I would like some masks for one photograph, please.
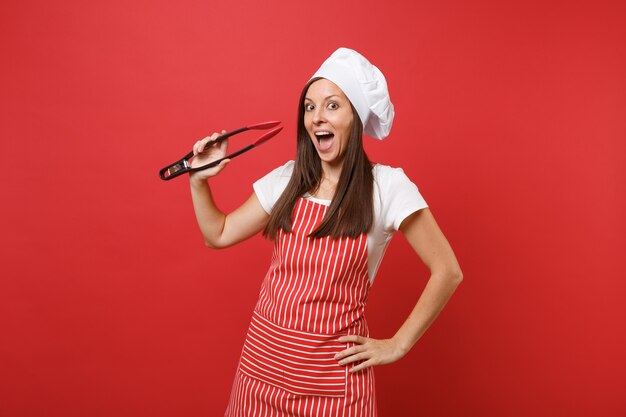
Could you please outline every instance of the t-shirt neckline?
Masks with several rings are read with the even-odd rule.
[[[313,196],[309,193],[308,192],[303,195],[305,199],[322,204],[328,206],[331,204],[332,200],[327,199],[323,199],[317,198]],[[380,165],[379,163],[374,163],[372,167],[373,172],[376,168],[377,170]]]
[[[303,196],[305,199],[322,204],[328,206],[330,205],[332,200],[323,199],[317,198],[313,196],[309,193],[308,192],[303,195]]]

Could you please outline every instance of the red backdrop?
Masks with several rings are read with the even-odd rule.
[[[233,209],[252,193],[251,182],[294,155],[296,104],[300,89],[319,65],[339,45],[358,49],[385,72],[398,113],[391,137],[383,143],[366,141],[372,160],[403,168],[420,188],[456,252],[466,278],[442,314],[408,356],[396,364],[376,368],[380,416],[625,416],[626,349],[623,256],[625,246],[626,64],[626,8],[623,2],[419,1],[397,3],[320,1],[313,4],[296,2],[148,1],[53,2],[32,0],[0,4],[1,102],[2,238],[0,296],[0,416],[217,416],[224,411],[249,316],[271,255],[271,244],[259,237],[222,252],[205,249],[195,223],[186,178],[166,183],[158,180],[157,169],[188,151],[194,141],[214,131],[272,119],[283,120],[286,130],[264,146],[235,160],[213,185],[223,210]],[[399,234],[391,245],[373,287],[368,315],[374,337],[390,337],[411,309],[427,279],[427,272]],[[253,135],[232,140],[233,147],[246,145]]]

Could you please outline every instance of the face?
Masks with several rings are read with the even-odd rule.
[[[304,125],[312,142],[316,149],[323,165],[341,166],[351,132],[354,117],[349,100],[338,86],[332,82],[321,78],[310,85],[304,100]]]

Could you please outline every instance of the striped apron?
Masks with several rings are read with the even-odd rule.
[[[369,288],[367,260],[367,235],[363,234],[357,238],[333,239],[329,237],[313,239],[307,237],[322,221],[327,206],[301,197],[294,208],[292,233],[279,232],[275,243],[271,266],[264,280],[247,334],[225,417],[257,416],[278,417],[338,416],[345,417],[376,417],[376,407],[373,371],[371,367],[353,374],[348,371],[352,365],[342,366],[333,358],[336,353],[350,347],[353,343],[340,343],[336,339],[343,335],[369,336],[364,314]]]

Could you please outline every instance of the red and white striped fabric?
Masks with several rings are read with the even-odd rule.
[[[294,209],[292,233],[279,232],[275,245],[271,266],[265,278],[246,338],[225,417],[261,416],[276,417],[340,416],[345,417],[376,417],[374,378],[372,367],[355,374],[348,372],[350,366],[340,366],[333,356],[351,345],[336,340],[342,335],[354,334],[369,336],[364,313],[370,283],[367,266],[367,236],[364,234],[355,239],[348,238],[336,239],[328,238],[312,239],[307,236],[320,224],[327,209],[325,205],[301,197]]]

